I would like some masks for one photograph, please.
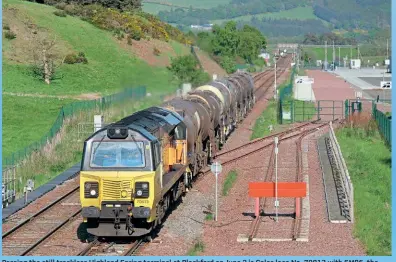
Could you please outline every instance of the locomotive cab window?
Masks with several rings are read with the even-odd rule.
[[[110,142],[104,141],[100,142],[92,142],[92,149],[90,165],[91,167],[100,168],[143,168],[146,164],[144,150],[144,142],[140,142],[108,141]]]
[[[154,164],[155,169],[158,165],[159,165],[161,161],[161,157],[160,144],[159,142],[155,142],[153,145]]]
[[[180,125],[179,125],[175,128],[174,133],[174,135],[176,140],[185,140],[186,138],[186,128]]]

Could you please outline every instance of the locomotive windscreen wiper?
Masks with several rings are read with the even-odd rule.
[[[133,135],[131,135],[131,137],[136,146],[139,151],[139,152],[143,158],[144,155],[143,152],[139,146]]]
[[[95,156],[97,150],[101,144],[104,139],[106,135],[103,135],[103,136],[96,147],[95,148],[93,152],[93,156]]]

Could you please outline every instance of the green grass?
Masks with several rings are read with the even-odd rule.
[[[126,50],[120,47],[111,33],[100,29],[78,18],[69,16],[65,17],[59,17],[52,14],[55,8],[25,1],[13,0],[6,0],[10,7],[18,9],[20,14],[26,14],[37,25],[47,29],[60,40],[65,42],[77,52],[81,51],[85,53],[89,64],[76,64],[72,65],[64,64],[59,68],[59,75],[63,78],[53,81],[50,86],[30,76],[28,65],[14,64],[7,60],[3,60],[3,91],[38,93],[53,94],[78,94],[88,92],[99,92],[104,95],[112,93],[126,86],[146,85],[149,92],[163,92],[177,87],[172,81],[172,74],[165,68],[155,68],[151,67],[143,61],[139,60]]]
[[[253,131],[251,135],[251,140],[269,135],[271,133],[269,127],[271,125],[272,125],[274,130],[278,128],[279,126],[278,122],[277,121],[277,104],[275,100],[270,100],[267,106],[267,107],[262,113],[258,119],[257,119],[253,128]]]
[[[203,242],[201,241],[197,241],[199,242],[196,242],[192,248],[188,251],[187,255],[190,256],[195,256],[199,255],[199,253],[203,252],[205,248],[205,246]]]
[[[25,147],[38,140],[47,133],[57,117],[59,113],[61,106],[72,102],[74,100],[68,99],[45,98],[29,97],[24,97],[7,95],[3,95],[3,122],[3,158],[8,156],[17,150]]]
[[[295,123],[296,122],[311,121],[316,119],[317,117],[317,112],[315,108],[316,104],[313,102],[303,101],[291,99],[288,99],[283,101],[283,103],[282,108],[283,112],[291,112],[291,108],[293,107],[293,115],[291,116]],[[282,123],[290,123],[293,121],[284,119]]]
[[[320,19],[314,15],[312,7],[298,7],[296,8],[295,8],[283,11],[271,13],[263,13],[255,15],[250,15],[240,16],[235,18],[229,19],[225,19],[213,20],[212,22],[216,24],[221,24],[230,20],[249,22],[253,16],[257,17],[259,19],[265,18],[280,19],[296,19],[301,20],[316,19]]]
[[[213,220],[214,218],[213,214],[209,213],[207,215],[206,213],[205,220]]]
[[[373,137],[367,137],[362,129],[352,130],[348,127],[335,132],[349,171],[354,188],[355,215],[354,234],[365,246],[369,256],[387,256],[391,255],[391,153],[377,132]]]
[[[188,9],[191,5],[193,8],[204,9],[209,9],[217,6],[226,4],[230,2],[232,0],[170,0],[164,1],[158,0],[157,2],[159,3],[164,2],[172,4],[176,6],[187,7]],[[151,5],[155,5],[160,6],[164,8],[171,7],[169,6],[161,5],[153,3],[145,3],[145,1],[143,1],[143,10],[146,11],[146,7],[145,6],[149,4]],[[155,0],[150,1],[155,3]],[[160,10],[160,7],[156,7],[159,8],[156,10]]]
[[[321,60],[324,61],[325,59],[325,47],[323,44],[323,48],[317,47],[308,47],[304,48],[304,51],[315,54],[317,60]],[[332,62],[333,58],[333,54],[332,43],[326,43],[328,44],[327,49],[327,60]],[[348,57],[349,60],[350,58],[350,48],[340,48],[341,61],[343,61],[343,57]],[[352,48],[352,55],[353,59],[357,59],[357,50],[354,48]],[[339,52],[338,48],[335,48],[335,57],[337,60],[339,56]],[[312,62],[316,63],[316,60]]]
[[[79,135],[77,128],[78,123],[92,123],[93,115],[100,114],[104,116],[105,123],[110,123],[120,119],[137,111],[155,105],[161,104],[161,98],[157,96],[153,96],[139,101],[127,101],[123,103],[115,104],[109,108],[102,112],[93,110],[77,116],[66,123],[62,128],[60,132],[60,139],[55,145],[52,141],[51,146],[33,155],[17,167],[16,171],[18,179],[17,188],[17,192],[21,194],[24,185],[28,179],[34,179],[35,183],[35,187],[39,187],[55,177],[81,160],[83,147],[83,142],[92,132],[92,126],[87,126],[82,130],[86,132],[82,135]]]
[[[222,193],[223,196],[227,196],[230,190],[233,186],[236,181],[238,173],[234,170],[233,170],[228,173],[226,178],[224,182]]]
[[[184,45],[178,42],[174,41],[170,41],[170,43],[177,56],[179,56],[189,54],[189,49]]]
[[[18,20],[29,18],[35,24],[44,30],[48,30],[52,36],[56,36],[58,45],[84,52],[88,60],[88,64],[63,64],[59,69],[58,74],[59,78],[53,81],[49,86],[32,75],[30,65],[11,61],[6,58],[3,59],[3,92],[57,95],[78,95],[84,93],[99,93],[103,96],[117,92],[125,87],[132,87],[145,84],[148,92],[158,95],[171,94],[178,86],[173,80],[171,72],[165,68],[151,67],[143,61],[139,60],[119,45],[111,34],[75,17],[58,17],[53,14],[55,8],[25,1],[13,0],[6,0],[7,7],[3,12],[8,12],[7,8],[14,8],[18,10],[17,15],[14,17],[8,14],[7,23],[11,25],[17,24]],[[49,130],[57,116],[61,106],[71,102],[72,100],[60,100],[49,98],[35,98],[4,95],[3,106],[4,117],[3,128],[3,156],[7,156],[39,139]],[[2,39],[6,47],[12,50],[14,43],[24,36],[19,34],[15,40]],[[176,52],[183,52],[182,44],[171,41],[172,45]],[[33,55],[29,53],[18,53],[26,57]]]
[[[174,9],[181,7],[184,7],[189,8],[191,5],[193,8],[202,9],[209,9],[217,6],[226,4],[230,2],[230,0],[167,0],[166,3],[169,3],[175,5],[174,7],[161,4],[154,3],[145,3],[143,0],[143,11],[154,14],[158,14],[159,11],[169,11],[173,8]],[[162,2],[164,1],[158,0],[158,3]]]
[[[153,3],[148,3],[142,2],[143,6],[142,7],[145,12],[153,14],[157,14],[161,11],[169,11],[173,8],[172,7],[163,5],[161,5]]]

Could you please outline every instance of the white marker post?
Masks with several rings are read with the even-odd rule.
[[[218,217],[218,176],[221,172],[222,171],[222,167],[220,163],[218,162],[214,162],[211,166],[211,172],[214,173],[216,180],[216,187],[215,198],[216,202],[215,211],[215,221],[217,221]]]
[[[278,208],[279,204],[278,199],[278,184],[277,167],[278,149],[278,137],[275,137],[275,199],[276,197],[275,201],[276,217],[276,222],[278,222]]]

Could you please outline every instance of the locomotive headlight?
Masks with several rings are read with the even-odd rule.
[[[149,196],[149,183],[147,182],[136,182],[135,185],[135,191],[136,189],[135,197],[140,198],[148,198]]]
[[[85,182],[84,185],[84,197],[87,198],[96,198],[98,197],[99,189],[99,183],[97,182]]]

